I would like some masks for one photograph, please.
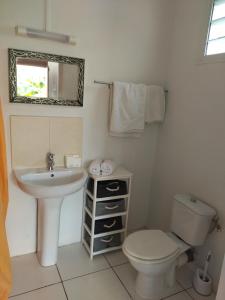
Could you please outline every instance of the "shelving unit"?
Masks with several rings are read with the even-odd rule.
[[[82,241],[89,254],[91,259],[96,255],[121,249],[123,241],[127,233],[127,229],[130,197],[132,173],[122,167],[118,167],[111,176],[101,176],[89,175],[88,181],[85,193],[85,203],[83,213],[83,224]]]

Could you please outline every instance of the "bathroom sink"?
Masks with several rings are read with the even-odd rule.
[[[57,169],[48,171],[43,169],[22,169],[14,171],[19,187],[25,192],[31,195],[37,199],[38,208],[37,211],[38,216],[37,253],[38,258],[42,266],[50,266],[56,264],[57,260],[60,217],[61,207],[65,196],[75,193],[83,187],[87,178],[87,173],[85,169],[81,168],[73,168],[69,169],[61,168],[55,168]],[[74,196],[74,202],[78,199]]]
[[[43,169],[26,169],[16,170],[15,174],[18,184],[23,191],[37,198],[46,198],[63,197],[70,194],[74,193],[80,189],[84,184],[87,177],[87,173],[85,169],[81,168],[75,168],[67,169],[63,168],[59,168],[52,171],[47,171]]]

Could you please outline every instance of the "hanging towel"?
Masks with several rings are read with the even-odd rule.
[[[9,252],[8,247],[5,226],[5,222],[7,210],[8,202],[8,192],[7,171],[6,150],[4,132],[4,128],[3,115],[1,105],[1,98],[0,101],[0,300],[7,300],[11,287],[11,272]]]
[[[153,85],[149,86],[147,86],[146,100],[145,119],[145,123],[148,124],[155,122],[161,122],[164,120],[165,110],[165,92],[163,88],[159,86]]]
[[[101,173],[101,166],[102,160],[96,160],[98,159],[94,160],[90,163],[89,168],[89,172],[90,174],[99,176]]]
[[[110,125],[109,127],[110,131],[110,135],[114,136],[123,137],[138,137],[144,131],[145,119],[145,113],[146,91],[146,86],[142,84],[136,84],[120,82],[114,82],[111,102],[111,106]]]
[[[107,176],[111,175],[114,171],[116,167],[116,164],[111,160],[104,160],[101,165],[101,175],[106,176]]]

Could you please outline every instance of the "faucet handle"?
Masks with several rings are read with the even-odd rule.
[[[48,152],[47,155],[47,161],[50,161],[54,163],[54,158],[55,154],[51,152]]]
[[[53,171],[53,168],[55,164],[54,159],[54,154],[50,152],[48,152],[46,156],[47,167],[49,171]]]
[[[47,157],[52,158],[56,155],[55,154],[51,152],[48,152],[47,155]]]

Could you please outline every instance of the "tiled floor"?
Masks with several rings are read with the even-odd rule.
[[[31,254],[18,257],[12,258],[13,274],[14,278],[13,283],[13,288],[10,299],[13,300],[66,300],[91,300],[95,299],[110,300],[125,300],[134,299],[135,293],[135,283],[136,271],[131,267],[126,258],[121,251],[108,254],[96,257],[91,261],[87,253],[80,243],[60,248],[58,262],[57,266],[47,267],[41,267],[38,262],[35,254]],[[216,296],[204,297],[197,294],[192,288],[191,282],[193,274],[190,268],[184,267],[177,272],[177,281],[174,287],[165,292],[163,299],[172,300],[214,300]]]

